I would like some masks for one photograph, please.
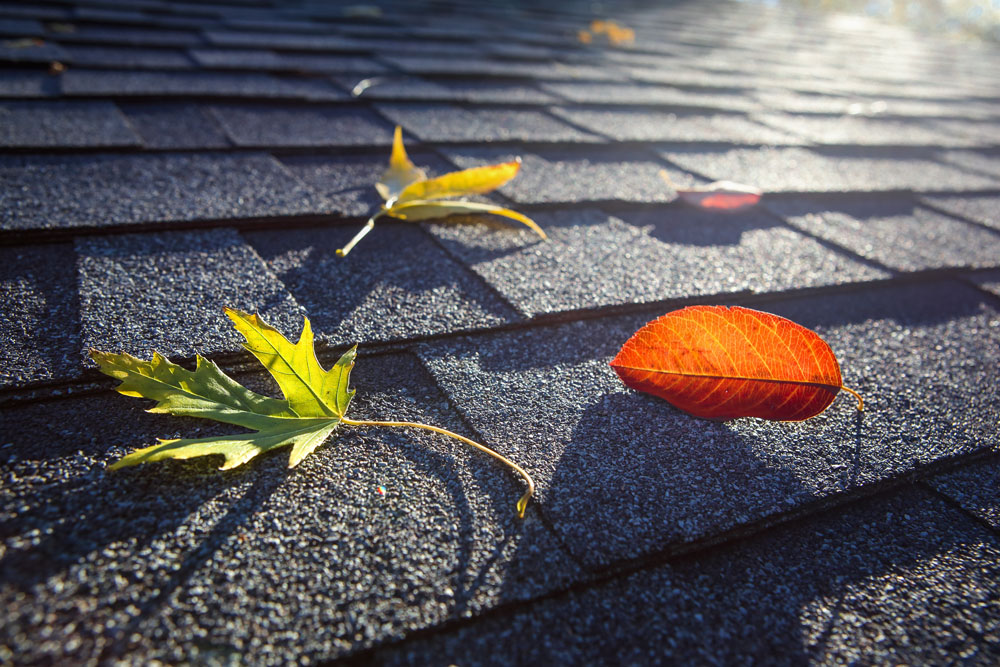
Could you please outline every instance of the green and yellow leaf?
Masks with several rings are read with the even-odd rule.
[[[520,213],[499,206],[463,201],[440,202],[435,200],[489,192],[506,183],[516,176],[520,168],[520,160],[451,172],[442,176],[430,179],[408,159],[403,143],[401,127],[396,126],[389,167],[375,187],[385,201],[381,209],[370,216],[363,228],[345,245],[336,251],[337,256],[344,257],[374,228],[375,219],[387,215],[399,219],[416,221],[444,217],[456,214],[488,213],[510,218],[523,223],[533,230],[544,240],[548,237],[534,221]]]
[[[402,130],[400,126],[396,126],[389,166],[383,173],[380,180],[375,186],[381,197],[387,202],[393,202],[405,188],[416,182],[423,181],[427,178],[425,171],[415,166],[407,155],[402,139]]]
[[[490,214],[509,218],[520,222],[532,229],[541,239],[547,239],[545,232],[531,219],[516,211],[491,204],[462,201],[430,201],[416,200],[394,206],[387,211],[388,215],[409,221],[418,221],[446,217],[452,215]]]
[[[198,356],[194,372],[184,369],[155,352],[151,361],[144,361],[127,354],[114,354],[92,350],[90,354],[102,372],[121,381],[116,390],[127,396],[149,398],[158,402],[149,412],[211,419],[247,428],[256,432],[197,439],[160,440],[159,444],[132,452],[110,467],[116,469],[141,463],[219,454],[225,459],[222,469],[234,468],[271,449],[292,444],[289,467],[293,467],[325,440],[343,419],[355,391],[347,389],[356,353],[353,348],[344,354],[331,370],[325,371],[316,359],[309,320],[305,319],[299,342],[294,345],[257,316],[226,308],[226,313],[247,340],[246,348],[262,362],[278,383],[287,400],[281,400],[260,395],[242,386],[224,374],[214,363]]]
[[[224,311],[247,341],[244,347],[260,361],[277,382],[290,407],[298,417],[343,417],[354,392],[348,391],[347,384],[355,356],[354,350],[349,351],[330,371],[324,371],[315,355],[313,335],[309,321],[306,317],[298,343],[293,344],[274,328],[266,324],[257,316],[225,307]]]
[[[520,168],[520,160],[478,167],[452,172],[436,178],[414,182],[407,186],[398,196],[392,208],[409,201],[448,198],[489,192],[503,185],[516,176]]]

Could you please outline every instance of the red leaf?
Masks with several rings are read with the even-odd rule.
[[[735,211],[754,206],[759,202],[762,196],[762,191],[755,187],[728,181],[717,181],[705,186],[677,190],[678,196],[687,203],[701,208],[719,211]]]
[[[838,362],[828,344],[814,332],[783,317],[740,307],[692,306],[669,313],[645,325],[625,343],[611,365],[628,387],[656,395],[694,416],[716,419],[729,419],[749,416],[775,420],[800,421],[816,416],[827,408],[843,386]],[[857,396],[861,410],[861,398],[852,390],[844,388]]]

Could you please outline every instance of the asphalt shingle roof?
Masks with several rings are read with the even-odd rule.
[[[497,664],[994,664],[1000,661],[1000,128],[1000,51],[991,43],[953,41],[875,19],[742,3],[628,3],[608,17],[580,3],[344,3],[235,0],[213,3],[41,0],[0,7],[0,663]],[[257,392],[277,393],[221,312],[224,305],[256,312],[289,337],[310,317],[325,367],[358,342],[352,418],[425,421],[482,441],[526,468],[539,487],[523,521],[512,512],[523,482],[485,456],[435,434],[407,429],[344,426],[295,469],[287,469],[287,450],[222,473],[214,460],[169,461],[112,472],[107,465],[156,439],[231,434],[230,425],[145,412],[149,402],[119,396],[86,355],[90,348],[148,356],[156,350],[187,366],[202,354]],[[623,385],[607,363],[636,328],[671,309],[697,303],[742,305],[778,313],[819,332],[839,358],[845,383],[866,397],[864,413],[846,396],[808,423],[699,420]],[[498,218],[415,223],[383,219],[346,259],[335,255],[381,202],[373,186],[385,166],[395,124],[402,126],[411,158],[431,174],[520,158],[519,176],[485,198],[531,215],[550,239]],[[716,180],[744,182],[765,191],[759,206],[729,214],[697,209],[676,191]],[[637,30],[634,44],[581,43],[578,31],[609,17]]]

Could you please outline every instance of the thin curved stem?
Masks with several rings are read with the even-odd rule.
[[[341,257],[346,256],[355,246],[359,242],[372,230],[376,219],[386,214],[387,210],[380,210],[370,217],[360,231],[343,247],[336,250],[336,256]]]
[[[415,422],[395,421],[379,421],[353,420],[343,416],[342,421],[346,425],[357,426],[409,427],[427,430],[451,437],[471,446],[489,455],[503,463],[518,473],[527,483],[528,489],[517,502],[516,509],[518,517],[523,519],[528,503],[535,492],[535,485],[529,474],[521,467],[509,459],[495,451],[470,439],[439,427]]]
[[[857,409],[859,412],[864,410],[864,401],[860,393],[852,389],[842,385],[841,388],[851,394],[857,399],[858,403]]]

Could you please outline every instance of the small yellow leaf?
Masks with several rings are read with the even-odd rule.
[[[400,126],[396,126],[389,166],[382,175],[380,180],[375,186],[381,197],[388,202],[393,202],[398,195],[409,185],[416,182],[423,181],[427,178],[426,173],[421,169],[416,167],[408,157],[402,139],[402,131]]]
[[[520,160],[451,172],[436,178],[414,182],[401,191],[396,200],[396,205],[417,200],[430,200],[490,192],[506,183],[517,175],[520,168]]]
[[[475,202],[457,201],[438,201],[414,200],[393,207],[387,211],[388,215],[409,221],[416,221],[447,217],[451,215],[487,213],[516,220],[524,224],[534,231],[541,239],[547,239],[547,235],[533,220],[518,212],[495,205]]]

